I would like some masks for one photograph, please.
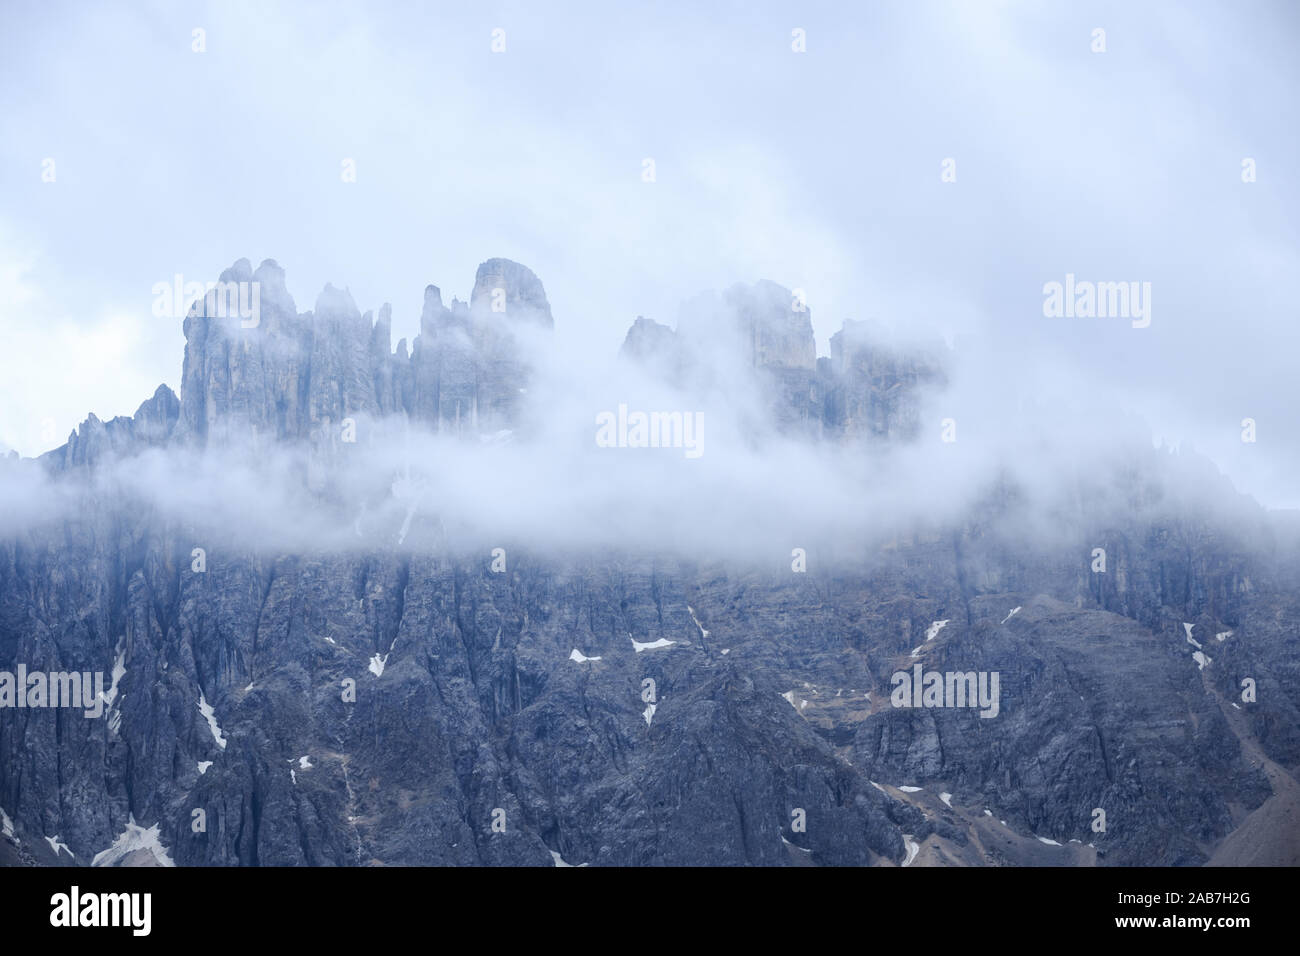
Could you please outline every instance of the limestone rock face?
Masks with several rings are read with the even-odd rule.
[[[308,358],[307,424],[313,428],[325,427],[353,416],[378,414],[381,397],[375,387],[375,376],[383,368],[372,364],[371,344],[374,330],[371,322],[360,314],[349,293],[327,285],[317,300],[315,311],[308,318],[312,327],[311,347]]]
[[[752,368],[800,369],[810,373],[816,368],[816,354],[810,311],[798,301],[791,291],[775,283],[764,280],[752,285],[736,284],[720,297],[708,293],[684,302],[676,329],[680,335],[703,350],[726,349]]]
[[[240,260],[220,275],[220,282],[258,282],[260,289],[260,312],[256,327],[246,327],[239,316],[220,315],[211,296],[191,309],[184,320],[186,343],[182,376],[180,437],[200,441],[256,433],[271,439],[299,438],[310,425],[309,376],[313,331],[309,320],[298,315],[285,287],[283,270],[272,260],[264,261],[254,274],[247,260]]]
[[[749,285],[735,285],[722,297],[703,295],[688,301],[683,307],[676,331],[640,316],[630,328],[620,354],[675,383],[710,379],[710,369],[719,354],[729,355],[750,371],[768,401],[768,414],[781,429],[810,437],[857,442],[910,441],[920,430],[921,396],[941,389],[946,383],[942,346],[911,350],[884,346],[882,337],[867,324],[850,320],[831,339],[832,356],[818,359],[815,352],[811,313],[790,290],[768,280]]]
[[[41,456],[41,463],[54,472],[93,465],[101,460],[115,456],[136,454],[148,447],[164,445],[172,435],[179,417],[180,404],[174,393],[165,385],[160,385],[152,398],[141,404],[132,417],[118,416],[104,423],[93,414],[70,436],[66,444]]]
[[[827,425],[836,433],[847,437],[890,440],[913,438],[920,429],[920,395],[945,384],[945,376],[937,349],[904,353],[875,343],[869,324],[848,320],[840,332],[832,336],[825,418]]]
[[[526,344],[518,341],[513,331],[518,325],[548,331],[554,324],[541,282],[529,269],[509,260],[493,259],[479,267],[472,303],[444,306],[437,286],[427,287],[420,334],[408,356],[404,339],[392,352],[390,305],[362,316],[348,291],[325,286],[312,313],[298,314],[285,286],[283,269],[269,259],[254,272],[243,259],[222,274],[220,282],[257,282],[260,286],[260,321],[251,328],[237,316],[219,314],[210,295],[184,319],[186,340],[178,437],[199,441],[256,435],[269,440],[318,438],[335,433],[346,418],[403,414],[439,429],[466,435],[511,426],[528,379]],[[492,296],[498,288],[504,312],[493,311]]]
[[[738,283],[726,292],[724,300],[739,321],[740,329],[748,348],[749,360],[756,368],[798,369],[811,372],[815,369],[816,357],[810,310],[798,303],[792,291],[765,279],[749,287]]]
[[[619,358],[643,365],[667,381],[681,383],[687,369],[687,355],[677,334],[669,327],[644,317],[638,316],[628,331],[619,353]]]
[[[478,268],[470,302],[471,310],[506,316],[512,321],[533,322],[547,328],[553,328],[554,323],[542,283],[534,273],[526,267],[507,259],[494,258],[482,263]]]
[[[291,554],[195,540],[197,520],[163,519],[142,500],[117,500],[95,480],[111,461],[255,434],[262,443],[319,440],[348,416],[402,416],[468,437],[513,419],[528,379],[528,342],[552,323],[540,281],[506,259],[484,263],[468,305],[426,290],[419,338],[391,349],[389,307],[361,316],[348,291],[326,286],[310,313],[298,314],[276,263],[239,261],[224,276],[261,283],[261,321],[250,327],[203,304],[187,318],[182,397],[162,387],[129,418],[88,422],[39,463],[0,458],[0,468],[48,471],[76,507],[65,517],[0,537],[0,670],[99,670],[114,683],[102,720],[46,709],[0,708],[0,864],[87,864],[135,825],[158,828],[158,844],[177,865],[551,865],[556,855],[571,865],[903,865],[917,844],[919,865],[1194,865],[1214,861],[1296,864],[1292,769],[1300,764],[1300,532],[1245,502],[1220,512],[1176,507],[1153,492],[1110,512],[1082,506],[1055,538],[1020,534],[1014,489],[990,493],[961,518],[835,562],[812,550],[805,573],[791,573],[788,554],[733,564],[642,552],[633,540],[616,554],[510,552],[507,570],[440,543]],[[694,302],[677,330],[638,318],[620,353],[688,386],[728,364],[697,346],[720,335],[732,350],[726,373],[753,375],[780,425],[826,442],[907,442],[923,395],[945,382],[936,351],[886,349],[870,328],[849,322],[820,361],[811,352],[811,323],[779,286],[765,283]],[[987,719],[970,706],[895,706],[896,675],[925,671],[1000,675],[998,714]],[[1134,467],[1133,488],[1159,488],[1152,475]],[[207,832],[191,831],[193,808],[206,809]],[[1108,554],[1104,574],[1090,565],[1093,547]],[[1109,829],[1093,830],[1095,808],[1107,811]],[[491,311],[492,289],[503,289],[504,313]],[[1212,660],[1200,667],[1190,637]]]
[[[1294,639],[1280,622],[1297,609],[1293,571],[1219,542],[1219,562],[1183,564],[1151,528],[1131,536],[1128,614],[1102,609],[1088,592],[1085,560],[1004,552],[978,535],[905,543],[872,564],[780,575],[624,554],[579,562],[513,553],[509,573],[493,574],[482,557],[378,552],[329,557],[213,550],[204,574],[192,573],[187,533],[106,505],[33,540],[0,542],[0,666],[121,668],[116,705],[107,720],[56,720],[51,712],[0,710],[0,799],[29,862],[55,863],[41,837],[58,834],[83,862],[111,845],[132,818],[161,828],[161,841],[179,865],[550,864],[552,850],[573,864],[900,864],[903,832],[935,843],[936,862],[1058,865],[1125,864],[1198,864],[1271,795],[1266,768],[1300,760]],[[920,664],[925,670],[999,672],[1000,714],[987,720],[968,708],[892,708],[891,674]],[[1182,637],[1182,618],[1210,645],[1214,663],[1199,671]],[[1261,679],[1258,705],[1239,704],[1242,675]],[[197,837],[188,830],[192,806],[207,808],[210,830]],[[1108,810],[1111,832],[1091,832],[1092,808]],[[489,829],[494,809],[504,809],[510,830],[494,838]],[[654,680],[656,707],[647,725],[641,687]],[[807,832],[790,829],[792,807],[806,810]],[[356,703],[339,700],[343,680],[357,681]],[[210,704],[224,749],[199,707]],[[952,809],[935,800],[941,789],[955,794]],[[1231,587],[1249,575],[1254,591]]]

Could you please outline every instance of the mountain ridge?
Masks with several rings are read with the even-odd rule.
[[[499,259],[481,266],[471,302],[445,305],[431,285],[414,347],[391,349],[389,309],[362,316],[346,291],[326,287],[312,313],[295,313],[277,264],[238,262],[225,281],[267,280],[259,326],[190,314],[181,397],[162,385],[132,418],[88,422],[41,463],[65,481],[72,508],[0,538],[0,670],[77,668],[114,675],[107,720],[0,707],[0,805],[8,821],[3,860],[35,864],[105,860],[203,865],[583,865],[1126,865],[1280,861],[1267,836],[1291,815],[1300,749],[1300,650],[1291,622],[1300,608],[1295,544],[1258,509],[1201,513],[1168,482],[1169,455],[1139,459],[1117,499],[1100,480],[1064,498],[1048,536],[1023,527],[1028,493],[1011,480],[990,489],[957,521],[933,520],[841,556],[815,546],[737,561],[663,553],[629,539],[622,548],[553,548],[525,539],[491,551],[438,533],[454,516],[410,507],[399,540],[292,550],[201,533],[203,498],[173,514],[98,484],[110,464],[185,446],[217,447],[248,434],[332,449],[344,420],[415,419],[483,451],[482,438],[519,425],[531,382],[527,341],[554,326],[540,279]],[[634,321],[623,350],[653,378],[690,386],[724,376],[723,360],[752,372],[776,433],[882,453],[914,441],[919,394],[946,381],[930,361],[860,345],[860,328],[847,325],[831,358],[809,357],[804,315],[771,284],[735,292],[722,314],[700,305],[681,332]],[[891,684],[919,665],[924,671],[999,674],[1001,703],[989,719],[968,708],[897,707]],[[741,345],[711,364],[690,355],[700,338]],[[490,311],[498,287],[507,312]]]

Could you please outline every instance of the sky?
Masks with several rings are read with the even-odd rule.
[[[805,292],[820,354],[845,319],[875,319],[902,336],[936,334],[979,358],[982,387],[1007,394],[951,410],[958,419],[1039,403],[1045,392],[1062,405],[1062,441],[1094,408],[1124,408],[1159,441],[1202,450],[1243,490],[1270,507],[1300,508],[1300,388],[1293,367],[1300,352],[1300,239],[1297,235],[1300,8],[1288,3],[1035,3],[689,4],[5,3],[0,48],[0,443],[29,456],[57,446],[88,415],[131,414],[163,381],[180,391],[182,320],[152,314],[157,282],[211,280],[238,258],[278,260],[300,311],[309,310],[326,281],[349,289],[363,311],[392,302],[394,339],[415,335],[425,284],[467,299],[478,263],[500,255],[529,265],[546,285],[560,346],[612,358],[637,314],[674,325],[679,304],[702,291],[765,278]],[[1150,282],[1151,325],[1137,329],[1125,318],[1045,317],[1044,283],[1078,280]],[[1242,419],[1256,420],[1256,442],[1241,442]],[[343,161],[354,161],[356,182],[342,180]],[[1243,182],[1244,159],[1254,160],[1255,182]]]

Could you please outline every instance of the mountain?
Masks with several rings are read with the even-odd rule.
[[[426,288],[418,339],[391,347],[389,306],[362,316],[348,292],[327,285],[310,313],[298,313],[276,262],[235,262],[220,281],[259,283],[257,325],[217,314],[211,295],[187,314],[181,396],[163,386],[130,418],[88,419],[62,447],[34,461],[0,460],[3,489],[41,483],[29,515],[0,537],[0,672],[102,671],[108,705],[101,720],[68,709],[0,707],[0,863],[129,865],[1122,865],[1300,862],[1296,769],[1300,764],[1300,564],[1296,528],[1239,497],[1203,459],[1153,450],[1081,482],[1050,501],[1051,528],[1031,526],[1044,513],[1013,475],[984,489],[959,518],[919,521],[836,555],[816,547],[725,557],[628,539],[596,547],[555,546],[521,534],[498,551],[452,533],[456,515],[420,498],[418,479],[383,457],[385,430],[417,428],[465,447],[434,464],[451,471],[538,427],[536,352],[556,324],[540,279],[520,264],[497,258],[480,265],[469,304]],[[888,344],[869,324],[847,323],[817,358],[809,312],[791,291],[766,281],[687,302],[675,329],[641,317],[629,329],[618,361],[680,395],[754,388],[763,419],[780,441],[836,450],[847,461],[880,463],[923,440],[926,401],[946,388],[952,356],[943,347]],[[352,545],[278,547],[237,532],[274,520],[283,502],[257,483],[236,484],[243,514],[220,512],[198,467],[229,450],[283,467],[294,498],[350,515],[357,503],[339,473],[358,464],[379,475],[380,496],[363,497]],[[917,669],[997,682],[996,706],[897,704]]]

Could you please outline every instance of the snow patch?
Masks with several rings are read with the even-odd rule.
[[[292,768],[290,772],[291,774],[291,782],[296,786],[296,772]]]
[[[385,668],[388,655],[381,656],[377,654],[371,658],[367,669],[377,677],[381,677]]]
[[[1039,837],[1035,837],[1042,843],[1047,845],[1058,846],[1062,845],[1058,842],[1047,838]]]
[[[791,847],[803,853],[811,854],[813,850],[800,847],[785,839],[784,836],[781,836],[782,843],[787,847]]]
[[[197,763],[198,775],[203,775],[213,765],[213,761],[202,761]]]
[[[109,689],[101,694],[108,712],[108,725],[111,733],[117,733],[120,729],[121,722],[120,701],[118,701],[118,690],[120,681],[126,672],[124,638],[119,640],[116,646],[116,657],[111,673],[111,680]],[[118,707],[114,708],[115,701],[119,702]]]
[[[886,793],[883,786],[878,783],[874,781],[869,781],[870,784],[881,792]]]
[[[994,816],[993,815],[991,811],[987,809],[984,810],[984,815],[990,817]]]
[[[1216,641],[1221,642],[1225,641],[1229,637],[1233,635],[1233,631],[1226,631],[1215,634]]]
[[[1010,611],[1006,617],[1002,620],[1001,624],[1006,624],[1010,619],[1013,616],[1020,611],[1023,607],[1017,606]]]
[[[708,639],[710,632],[701,625],[692,607],[688,605],[687,608],[692,619],[701,633],[702,639]]]
[[[646,708],[642,715],[646,722],[648,727],[650,726],[654,714],[657,708],[656,703],[648,703]]]
[[[952,806],[952,794],[947,792],[941,792],[940,798],[950,809]]]
[[[1192,655],[1193,659],[1197,662],[1199,670],[1203,670],[1213,660],[1201,651],[1194,651]]]
[[[207,703],[204,695],[201,690],[198,706],[212,733],[215,741],[219,748],[223,750],[227,747],[227,740],[217,723],[213,707]]]
[[[306,770],[313,769],[314,765],[310,762],[309,756],[303,756],[299,758],[299,769]]]
[[[66,852],[75,859],[75,855],[65,843],[60,842],[60,837],[57,835],[53,837],[45,837],[46,842],[49,843],[56,856],[58,855],[61,850]]]
[[[645,643],[638,642],[629,636],[633,644],[636,653],[640,653],[643,651],[656,649],[669,646],[677,642],[661,638],[653,642]]]
[[[920,787],[908,786],[901,786],[897,788],[903,792],[910,793],[919,792],[924,789]]]
[[[120,639],[117,646],[117,655],[111,673],[111,681],[109,689],[102,694],[105,704],[111,707],[117,697],[119,682],[126,672],[125,663],[125,651],[123,647],[123,643]]]
[[[911,834],[902,834],[907,852],[907,856],[902,866],[907,867],[913,862],[919,852],[919,844],[914,841]]]
[[[565,862],[557,851],[550,851],[555,868],[574,868],[572,864]],[[580,865],[576,868],[581,868],[589,865],[585,863]]]
[[[1192,635],[1193,624],[1185,623],[1183,625],[1186,632],[1186,641],[1199,650],[1202,649],[1202,645],[1193,638]]]
[[[1232,706],[1237,709],[1239,710],[1241,709],[1237,703],[1233,702],[1232,701]]]
[[[726,648],[728,649],[723,649],[719,652],[723,655],[726,655],[730,653],[731,648]]]
[[[601,656],[588,657],[575,648],[572,650],[568,659],[580,663],[591,661],[601,661]]]
[[[16,845],[20,845],[20,841],[16,837],[12,821],[1,807],[0,810],[0,835],[13,841]]]
[[[90,864],[94,867],[111,866],[128,855],[144,849],[150,852],[159,866],[166,867],[174,867],[174,862],[160,840],[160,823],[147,830],[137,825],[132,814],[126,828],[110,847],[95,856]]]
[[[797,709],[794,698],[794,691],[792,690],[779,695]]]
[[[338,643],[328,636],[324,638],[325,641],[333,645],[337,644]]]
[[[925,644],[931,642],[950,620],[946,619],[933,622],[927,630],[925,640],[923,644],[914,649],[911,653],[912,658],[917,657]]]

